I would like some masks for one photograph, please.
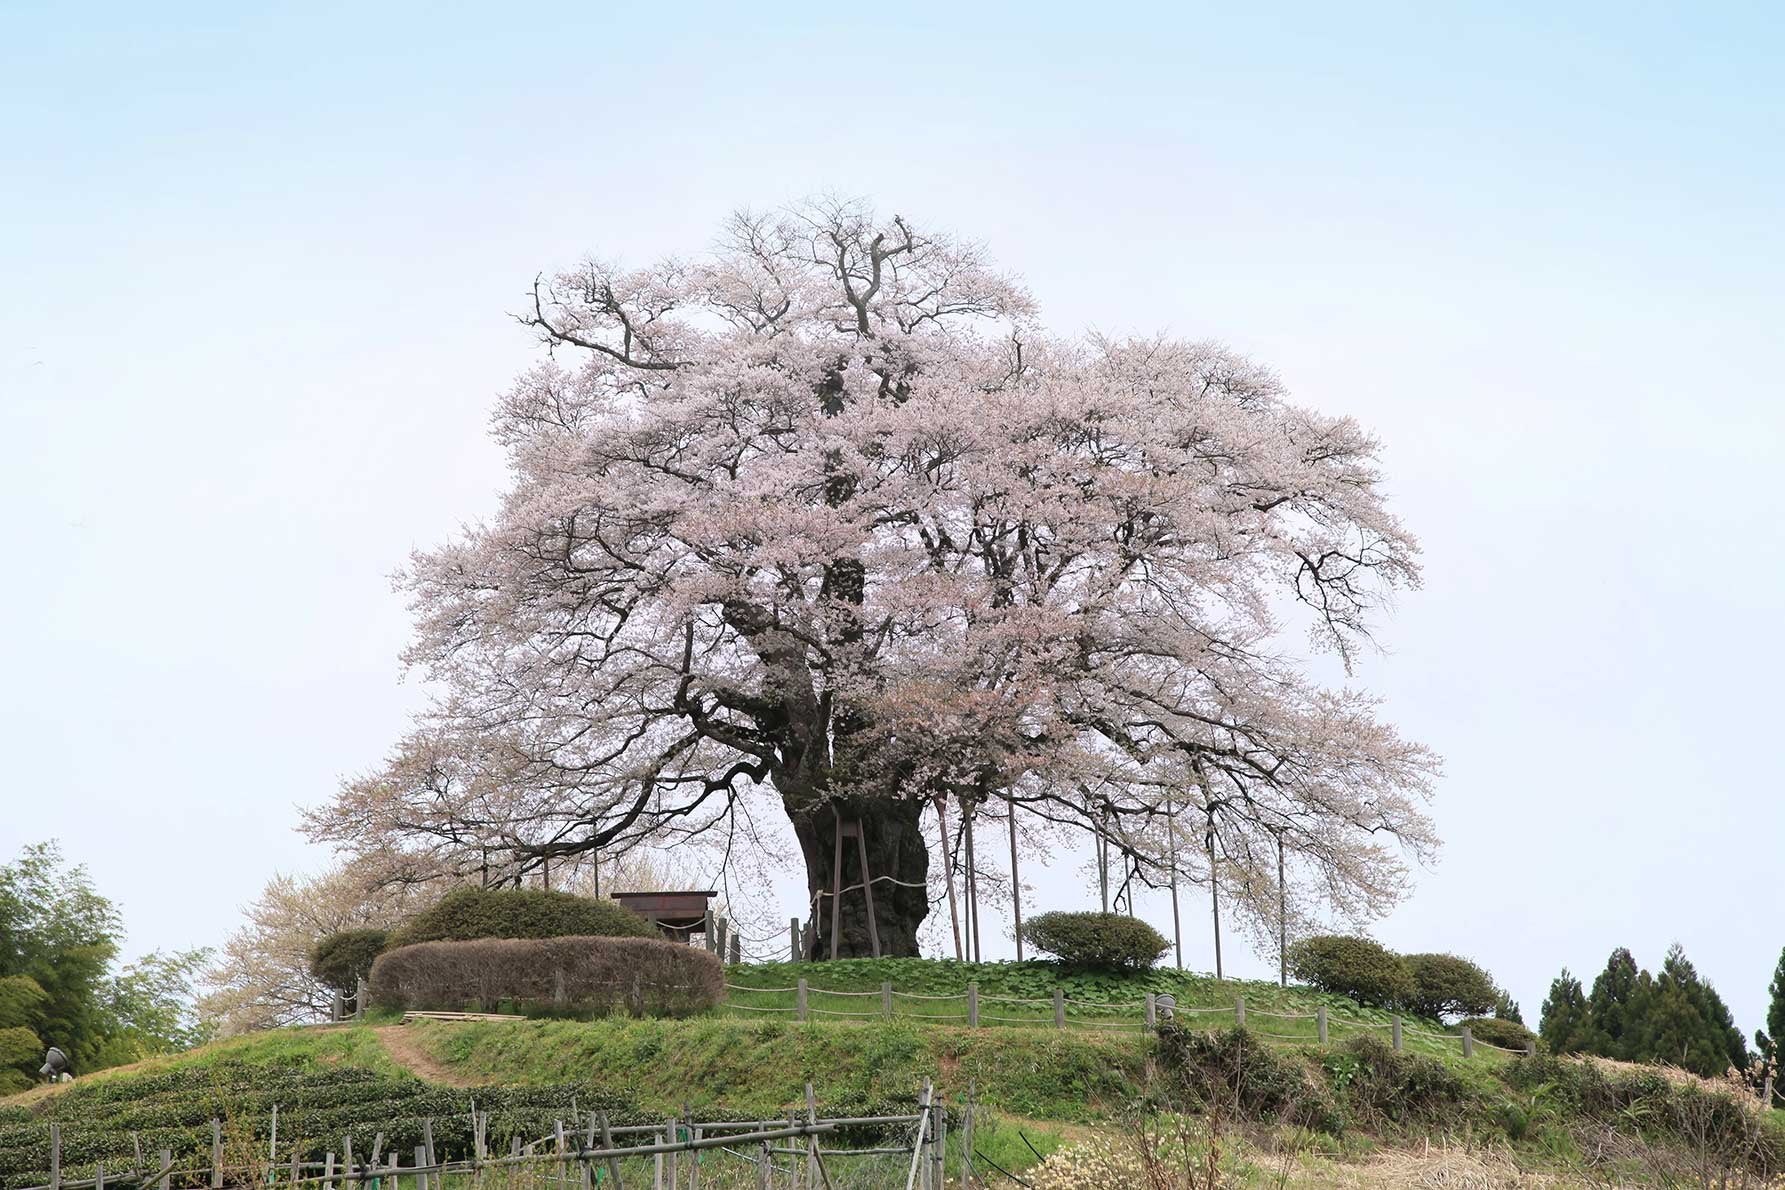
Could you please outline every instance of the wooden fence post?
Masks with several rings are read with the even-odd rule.
[[[1244,1028],[1246,1024],[1246,1009],[1244,996],[1238,996],[1236,999],[1236,1027],[1240,1028]]]
[[[740,964],[742,960],[741,943],[741,935],[734,930],[731,940],[731,944],[730,961],[732,965],[736,965]]]
[[[796,963],[801,961],[802,957],[800,939],[799,919],[795,917],[790,917],[790,961]]]
[[[1768,1070],[1764,1080],[1762,1102],[1763,1109],[1771,1107],[1774,1096],[1774,1074]],[[1535,1043],[1527,1043],[1528,1052],[1534,1056]]]
[[[967,990],[968,1026],[977,1028],[979,1024],[979,999],[977,981],[970,981]]]
[[[1403,1042],[1402,1021],[1399,1015],[1392,1016],[1391,1028],[1392,1046],[1393,1050],[1398,1052],[1403,1049]]]
[[[806,978],[802,977],[797,980],[796,999],[796,1020],[802,1022],[808,1020],[808,987]]]
[[[50,1140],[51,1144],[50,1165],[50,1182],[51,1190],[60,1190],[61,1182],[61,1134],[59,1124],[52,1122],[50,1126]]]
[[[1317,1009],[1316,1019],[1318,1043],[1322,1046],[1327,1046],[1329,1037],[1328,1011],[1326,1005],[1320,1005]]]
[[[967,1093],[963,1123],[962,1150],[962,1188],[970,1188],[974,1180],[973,1153],[974,1127],[974,1100],[975,1084],[970,1080]]]
[[[729,922],[722,916],[716,921],[716,952],[719,956],[722,964],[729,949]]]
[[[1535,1040],[1528,1040],[1525,1045],[1524,1056],[1533,1059],[1536,1055],[1536,1044]]]
[[[331,1150],[325,1153],[322,1190],[333,1190],[335,1155]],[[164,1183],[160,1190],[169,1190],[168,1186]]]
[[[161,1173],[158,1184],[158,1190],[170,1190],[171,1180],[172,1156],[171,1149],[161,1149],[159,1159]]]
[[[1157,1027],[1156,998],[1154,993],[1145,993],[1144,1009],[1145,1015],[1145,1022],[1147,1029],[1152,1030]]]
[[[890,981],[883,981],[881,987],[883,1014],[890,1019],[893,1015],[893,1000],[892,985]]]
[[[368,990],[368,985],[365,975],[357,976],[354,1019],[359,1020],[364,1018],[367,1006]]]
[[[1055,1024],[1057,1029],[1063,1030],[1065,1026],[1065,1010],[1063,990],[1057,986],[1053,990],[1053,1003]]]
[[[431,1116],[423,1119],[423,1141],[426,1159],[424,1164],[433,1167],[436,1163],[435,1149]],[[434,1186],[435,1190],[439,1190],[443,1182],[443,1173],[436,1171],[427,1181]]]
[[[1461,1028],[1462,1051],[1465,1058],[1472,1058],[1474,1049],[1471,1028],[1465,1023]]]
[[[223,1185],[221,1121],[213,1117],[211,1122],[212,1134],[212,1153],[210,1185],[215,1188]]]
[[[704,941],[706,950],[710,953],[715,951],[715,922],[710,910],[703,919]]]

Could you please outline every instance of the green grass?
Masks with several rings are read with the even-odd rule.
[[[674,1021],[613,1019],[595,1021],[431,1022],[409,1025],[430,1056],[461,1080],[539,1086],[576,1078],[614,1089],[635,1103],[665,1112],[721,1104],[748,1117],[784,1114],[789,1106],[803,1103],[804,1085],[811,1081],[821,1104],[858,1115],[909,1102],[927,1076],[952,1100],[964,1095],[971,1082],[986,1105],[1026,1117],[1071,1121],[1097,1120],[1127,1100],[1144,1076],[1152,1041],[1139,1035],[921,1026],[911,1021],[856,1023],[715,1018]]]
[[[981,1027],[1054,1028],[1053,991],[1058,986],[1064,994],[1067,1029],[1143,1032],[1145,995],[1171,994],[1187,1024],[1203,1029],[1234,1025],[1238,999],[1245,999],[1248,1029],[1282,1044],[1316,1044],[1318,1008],[1328,1009],[1329,1039],[1334,1043],[1367,1032],[1388,1040],[1393,1014],[1307,988],[1258,981],[1216,980],[1212,976],[1161,968],[1136,973],[1070,972],[1045,962],[971,964],[950,960],[854,959],[814,964],[770,963],[727,967],[728,999],[716,1012],[725,1016],[781,1020],[793,1016],[798,979],[808,980],[808,1011],[815,1020],[866,1021],[883,1015],[882,983],[893,985],[893,1014],[926,1025],[966,1025],[968,1017],[965,992],[970,981],[978,984]],[[1460,1058],[1461,1034],[1435,1021],[1405,1017],[1403,1044],[1409,1052]],[[1497,1060],[1507,1056],[1478,1043],[1475,1060]]]

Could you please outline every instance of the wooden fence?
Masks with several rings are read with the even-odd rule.
[[[130,1167],[108,1171],[102,1162],[90,1178],[62,1177],[62,1125],[50,1125],[50,1182],[27,1190],[169,1190],[177,1186],[232,1190],[263,1190],[278,1186],[333,1190],[445,1190],[446,1179],[475,1186],[515,1186],[515,1174],[526,1174],[529,1190],[590,1190],[593,1185],[661,1190],[701,1190],[703,1174],[714,1189],[751,1184],[763,1190],[835,1190],[842,1185],[903,1186],[910,1190],[942,1190],[949,1124],[947,1107],[927,1079],[910,1114],[819,1117],[812,1083],[805,1086],[805,1112],[790,1111],[784,1120],[697,1121],[690,1116],[656,1124],[612,1125],[605,1112],[592,1112],[584,1120],[558,1121],[551,1134],[530,1142],[514,1136],[508,1154],[493,1154],[487,1145],[488,1115],[471,1108],[471,1152],[449,1160],[434,1150],[432,1119],[424,1120],[423,1141],[407,1164],[402,1154],[385,1150],[382,1130],[362,1157],[355,1154],[350,1133],[339,1150],[308,1160],[289,1141],[286,1156],[280,1153],[277,1107],[273,1108],[265,1161],[228,1162],[222,1120],[211,1120],[211,1156],[207,1165],[177,1167],[170,1150],[162,1149],[156,1161],[145,1162],[140,1151]],[[957,1163],[969,1179],[974,1173],[972,1090],[962,1105]],[[825,1146],[825,1141],[846,1130],[879,1138],[867,1147]],[[850,1162],[877,1161],[866,1183],[843,1176]],[[706,1162],[710,1156],[725,1161],[724,1173]]]

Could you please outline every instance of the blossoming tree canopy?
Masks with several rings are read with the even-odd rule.
[[[1207,879],[1209,855],[1240,909],[1274,899],[1278,839],[1322,905],[1355,917],[1379,913],[1401,892],[1405,860],[1437,846],[1421,807],[1436,760],[1378,719],[1372,698],[1312,681],[1289,627],[1351,658],[1389,593],[1418,583],[1417,543],[1385,507],[1375,441],[1352,421],[1293,405],[1272,373],[1207,343],[1060,339],[1040,327],[1027,293],[972,245],[848,203],[822,203],[778,215],[735,215],[712,254],[631,272],[597,260],[537,281],[524,319],[551,353],[500,401],[493,422],[513,477],[499,513],[407,569],[419,629],[409,654],[445,691],[381,772],[350,783],[309,821],[313,834],[422,872],[505,878],[542,864],[757,823],[766,804],[790,819],[813,894],[832,886],[839,823],[860,822],[874,872],[879,940],[887,954],[915,954],[931,871],[921,812],[934,801],[1021,806],[1024,821],[1102,830],[1145,882]],[[867,953],[866,900],[842,898],[842,953]],[[818,899],[827,954],[831,902]]]

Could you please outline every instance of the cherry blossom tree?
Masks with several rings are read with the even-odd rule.
[[[523,319],[550,353],[499,401],[493,433],[507,451],[513,481],[496,515],[440,548],[416,555],[403,577],[419,625],[408,656],[443,692],[381,771],[351,782],[308,820],[312,835],[426,877],[499,880],[645,844],[753,840],[770,813],[790,820],[817,910],[814,948],[827,953],[839,824],[860,823],[875,878],[876,933],[885,953],[912,954],[931,899],[925,808],[1018,807],[1027,830],[1097,831],[1122,852],[1133,880],[1221,880],[1243,911],[1275,909],[1280,838],[1303,893],[1343,916],[1367,920],[1401,896],[1408,866],[1437,847],[1422,807],[1437,761],[1382,720],[1370,695],[1315,682],[1297,629],[1350,666],[1395,590],[1418,585],[1417,543],[1385,506],[1376,441],[1354,422],[1293,405],[1272,373],[1206,342],[1059,338],[1041,328],[1027,292],[973,245],[848,202],[823,201],[778,214],[736,214],[710,255],[632,271],[596,259],[537,281]],[[841,899],[841,954],[865,954],[871,945],[865,897]],[[853,839],[844,860],[846,884],[860,880]]]

